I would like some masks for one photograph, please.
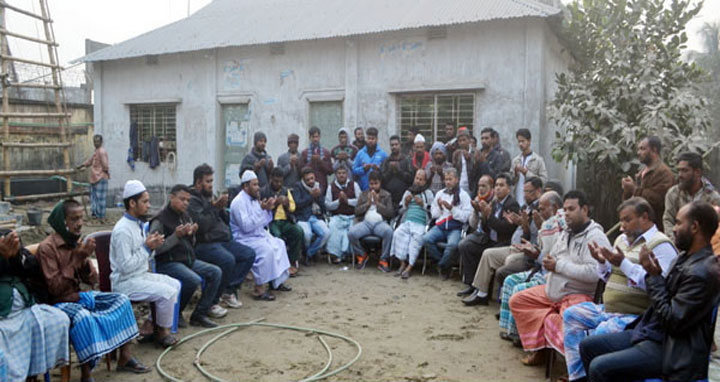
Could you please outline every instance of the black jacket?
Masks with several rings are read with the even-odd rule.
[[[708,365],[714,329],[714,315],[720,289],[720,267],[719,258],[713,255],[710,245],[694,254],[678,256],[666,279],[659,275],[646,277],[646,286],[653,304],[639,318],[627,327],[631,329],[641,326],[657,326],[660,330],[663,350],[662,361],[663,379],[671,381],[695,381],[707,379]]]
[[[198,224],[198,230],[196,234],[197,243],[227,242],[232,240],[232,236],[229,225],[229,215],[225,209],[219,209],[212,206],[209,199],[204,197],[197,190],[193,189],[191,191],[192,196],[187,211],[193,221]]]
[[[392,198],[393,208],[396,209],[399,204],[403,194],[413,182],[414,176],[411,163],[408,159],[398,158],[393,158],[389,155],[383,162],[381,166],[382,188],[386,190],[390,193]],[[390,166],[391,162],[398,162],[398,167],[397,171]]]
[[[519,213],[519,205],[511,194],[506,197],[505,203],[502,206],[502,211],[498,217],[495,216],[497,209],[500,205],[499,203],[493,202],[493,207],[491,215],[483,222],[483,227],[485,227],[485,232],[489,235],[491,230],[495,230],[497,233],[497,245],[509,245],[513,235],[517,227],[518,226],[510,222],[502,215],[507,212],[512,212]]]
[[[196,258],[194,250],[195,235],[178,237],[175,231],[177,227],[183,224],[192,224],[192,221],[187,212],[180,214],[174,211],[169,204],[151,220],[150,227],[150,233],[158,232],[164,236],[165,240],[163,244],[155,249],[156,254],[155,259],[157,263],[172,262],[180,262],[191,268]]]
[[[294,216],[297,221],[308,221],[313,214],[312,208],[313,202],[317,203],[320,208],[320,214],[317,216],[322,216],[326,213],[324,193],[314,199],[311,194],[306,190],[301,181],[298,181],[293,188],[291,192],[296,206]]]

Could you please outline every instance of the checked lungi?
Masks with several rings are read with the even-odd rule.
[[[100,219],[104,219],[106,215],[106,205],[108,185],[108,179],[100,179],[97,183],[91,184],[91,192],[90,196],[91,206],[91,210],[92,216]]]
[[[402,261],[406,261],[407,260],[410,265],[414,265],[419,254],[423,246],[422,238],[426,230],[426,226],[412,221],[405,221],[394,231],[391,247],[391,255]]]
[[[79,301],[75,303],[59,303],[55,305],[69,316],[71,321],[70,338],[78,358],[80,364],[90,362],[91,368],[105,354],[123,345],[138,336],[138,329],[134,314],[129,300],[125,295],[117,293],[89,292],[81,292]]]
[[[509,306],[509,299],[515,294],[526,289],[539,285],[544,285],[546,282],[545,276],[540,272],[525,271],[513,274],[505,278],[501,291],[500,312],[500,324],[501,332],[506,332],[510,335],[517,335],[518,333],[515,321]]]

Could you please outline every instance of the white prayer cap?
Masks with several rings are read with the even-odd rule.
[[[125,183],[123,194],[123,200],[137,195],[142,193],[146,191],[146,189],[142,182],[138,180],[130,180]]]
[[[416,143],[420,142],[425,143],[425,139],[424,136],[418,133],[419,134],[416,134],[414,141],[414,143]]]
[[[257,176],[255,172],[251,170],[246,170],[243,174],[241,178],[241,184],[245,184],[245,183],[257,178]]]

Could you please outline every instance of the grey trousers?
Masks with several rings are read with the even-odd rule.
[[[390,250],[392,241],[393,231],[391,227],[384,221],[373,223],[363,221],[353,225],[348,232],[348,237],[352,247],[354,255],[361,255],[364,251],[360,242],[361,239],[369,235],[379,236],[382,240],[382,250],[381,259],[388,259],[390,255]]]

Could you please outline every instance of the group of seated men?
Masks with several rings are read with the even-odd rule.
[[[658,139],[650,136],[639,143],[638,157],[646,165],[636,178],[621,181],[625,200],[618,208],[622,234],[611,245],[601,226],[592,220],[586,195],[577,189],[564,194],[558,182],[548,181],[543,159],[530,150],[531,134],[523,128],[515,134],[522,154],[510,161],[491,128],[481,131],[481,149],[473,148],[467,129],[447,126],[447,143],[435,142],[428,154],[423,136],[413,131],[408,145],[395,136],[390,138],[390,156],[377,146],[377,129],[355,130],[355,143],[348,145],[348,131],[339,131],[339,145],[330,150],[321,147],[319,129],[310,129],[310,147],[298,154],[298,136],[288,137],[289,151],[281,156],[276,168],[265,151],[266,137],[256,133],[253,150],[243,162],[240,191],[229,204],[228,196],[213,197],[214,170],[206,163],[195,168],[192,186],[176,185],[170,191],[169,203],[146,224],[150,196],[141,181],[127,181],[123,194],[125,213],[112,230],[109,252],[111,293],[83,289],[80,284],[98,285],[98,273],[89,256],[96,250],[94,238],[81,239],[83,207],[72,199],[58,203],[47,220],[54,232],[38,246],[35,256],[22,247],[16,232],[0,232],[0,379],[21,380],[69,361],[67,341],[72,343],[82,368],[82,381],[92,381],[91,371],[101,356],[119,347],[118,370],[144,374],[151,369],[132,356],[129,341],[138,336],[167,347],[179,341],[171,332],[176,302],[182,312],[201,283],[202,295],[190,317],[190,325],[210,327],[231,308],[242,307],[236,292],[251,270],[255,284],[252,297],[266,302],[276,299],[270,290],[291,291],[285,282],[296,273],[299,259],[310,266],[317,254],[325,250],[336,263],[354,255],[361,270],[369,259],[361,240],[370,234],[381,239],[379,269],[390,273],[394,257],[400,264],[395,275],[407,280],[423,247],[435,261],[444,280],[451,275],[455,254],[459,255],[465,288],[458,293],[465,305],[489,305],[495,281],[499,291],[501,337],[522,346],[530,354],[522,361],[529,365],[539,364],[549,347],[565,355],[570,380],[612,381],[662,377],[674,380],[705,379],[720,284],[719,268],[710,243],[718,227],[718,216],[709,203],[720,205],[720,197],[703,175],[702,157],[692,152],[678,156],[678,182],[667,180]],[[129,302],[152,302],[152,314],[139,328]],[[181,313],[177,323],[180,328],[188,325]]]

